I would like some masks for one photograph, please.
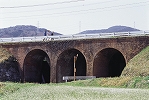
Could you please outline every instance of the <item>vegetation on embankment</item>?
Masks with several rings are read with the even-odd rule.
[[[0,48],[0,63],[2,63],[10,57],[12,56],[7,50],[1,47]]]
[[[149,46],[144,49],[138,54],[128,62],[128,63],[124,69],[122,73],[122,76],[135,76],[133,77],[140,76],[149,76]]]
[[[90,80],[83,80],[70,82],[64,83],[60,83],[64,85],[79,86],[86,86],[101,87],[106,87],[121,88],[145,88],[149,89],[149,76],[143,77],[128,77],[124,76],[126,77],[122,77],[108,78],[98,78]]]

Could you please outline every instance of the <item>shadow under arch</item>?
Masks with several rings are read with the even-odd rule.
[[[76,76],[86,76],[86,61],[84,56],[79,50],[75,49],[70,49],[63,51],[60,55],[57,61],[56,69],[57,73],[56,71],[57,75],[56,76],[56,81],[57,83],[62,82],[63,82],[62,77],[65,76],[73,76],[74,74],[74,55],[75,57],[78,53],[78,56],[76,62]]]
[[[50,83],[50,60],[47,54],[42,50],[39,49],[35,49],[31,51],[26,55],[23,66],[24,78],[24,82],[30,82],[45,83]]]
[[[1,62],[0,63],[0,81],[3,82],[9,81],[12,82],[20,82],[21,80],[21,72],[18,60],[12,55],[10,56],[6,59]]]
[[[126,62],[124,57],[121,52],[116,49],[112,48],[108,48],[104,49],[99,52],[98,53],[95,57],[94,59],[93,66],[93,75],[97,77],[97,78],[100,77],[116,77],[120,76],[123,70],[126,65]]]

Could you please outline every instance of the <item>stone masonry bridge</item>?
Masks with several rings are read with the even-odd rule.
[[[63,82],[62,77],[65,76],[73,76],[73,72],[74,56],[78,54],[78,57],[76,63],[76,75],[79,76],[87,76],[106,77],[115,77],[120,76],[128,61],[141,51],[143,49],[147,46],[149,45],[149,37],[147,36],[139,36],[135,37],[123,37],[115,38],[117,37],[109,38],[80,39],[72,40],[62,40],[54,41],[56,40],[44,42],[43,41],[35,42],[28,42],[6,43],[1,43],[0,45],[1,47],[6,49],[16,58],[18,63],[19,71],[21,77],[20,78],[22,82],[43,82],[43,81],[47,83],[52,82]]]

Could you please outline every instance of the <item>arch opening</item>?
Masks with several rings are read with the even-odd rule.
[[[30,82],[45,83],[50,83],[50,60],[47,54],[43,51],[39,49],[37,49],[30,51],[26,56],[24,62],[23,68],[24,76],[24,82]]]
[[[67,50],[61,53],[58,59],[56,67],[57,69],[57,76],[56,78],[57,82],[63,82],[62,77],[65,76],[73,76],[74,74],[74,55],[75,57],[78,53],[78,55],[77,59],[75,63],[76,73],[75,72],[76,76],[86,76],[86,61],[84,55],[78,50],[74,49],[70,49],[68,50]]]
[[[124,57],[121,52],[113,48],[107,48],[102,50],[95,56],[93,64],[93,72],[94,76],[98,77],[96,78],[101,77],[119,77],[121,74],[123,70],[126,65],[126,62]]]
[[[17,60],[14,56],[9,56],[8,58],[0,62],[0,81],[9,81],[16,82],[20,82],[21,78],[20,72],[19,68],[20,68],[19,64]]]

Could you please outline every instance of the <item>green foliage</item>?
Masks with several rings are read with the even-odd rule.
[[[147,77],[138,77],[132,78],[134,79],[130,81],[127,85],[127,87],[132,88],[145,88],[149,89],[149,76],[145,76]]]
[[[119,87],[124,88],[149,88],[149,76],[143,77],[127,77],[126,76],[122,77],[108,78],[100,78],[88,80],[82,80],[70,82],[64,83],[60,83],[64,85],[75,86],[82,86],[80,87],[84,86],[82,87],[86,86],[101,87],[112,87],[121,88]]]
[[[7,84],[7,85],[2,83],[1,82],[2,86],[0,90],[0,95],[5,95],[11,93],[12,93],[20,88],[17,87],[19,86],[17,86],[14,84]]]
[[[6,82],[0,83],[0,100],[15,100],[17,99],[26,100],[71,100],[71,99],[76,100],[98,100],[102,99],[111,100],[133,100],[131,99],[140,100],[140,99],[147,100],[149,97],[149,76],[145,77],[126,77],[106,78],[102,78],[86,80],[82,80],[64,83],[54,84],[46,84],[26,83],[14,83]],[[131,88],[140,88],[138,89],[130,89]],[[128,88],[130,88],[129,89],[125,89]]]
[[[33,83],[29,83],[23,84],[19,83],[5,82],[6,83],[2,82],[0,84],[0,97],[3,95],[7,95],[13,93],[17,91],[21,88],[33,86],[34,84]]]

